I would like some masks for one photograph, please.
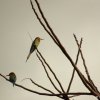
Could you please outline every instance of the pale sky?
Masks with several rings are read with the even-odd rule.
[[[73,68],[69,62],[52,40],[39,23],[34,14],[31,8],[30,1],[28,0],[0,0],[0,73],[6,75],[13,71],[14,72],[16,73],[17,79],[17,83],[34,90],[45,92],[41,90],[35,86],[29,81],[28,80],[21,82],[22,79],[28,77],[32,78],[34,81],[46,87],[55,91],[55,90],[48,80],[41,64],[37,58],[34,52],[26,63],[26,58],[29,52],[30,47],[32,42],[28,34],[27,34],[29,31],[34,41],[34,38],[38,36],[44,39],[45,40],[40,42],[39,48],[38,48],[52,68],[57,75],[63,85],[64,89],[68,90],[67,89],[68,84],[71,76],[72,71],[72,67]],[[100,21],[100,0],[38,0],[45,15],[54,31],[74,61],[77,53],[77,46],[73,37],[73,33],[75,33],[79,40],[82,36],[83,38],[83,43],[82,48],[88,69],[90,73],[91,77],[98,88],[100,91],[100,71],[99,73],[100,67],[100,60],[99,62],[100,56]],[[56,97],[52,97],[40,96],[36,94],[31,93],[24,90],[15,86],[14,89],[12,85],[12,84],[6,81],[2,78],[0,76],[0,100],[35,100],[60,100],[60,99]],[[87,90],[82,83],[77,75],[75,75],[75,77],[74,81],[72,85],[71,91],[75,92],[79,92],[83,91],[86,92]],[[98,100],[94,97],[90,96],[81,96],[74,98],[74,100]],[[79,66],[81,71],[85,74],[82,64],[82,60],[80,58],[78,65]]]

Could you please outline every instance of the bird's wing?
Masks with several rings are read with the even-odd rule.
[[[35,42],[34,40],[33,42],[30,49],[30,53],[31,53],[36,49]]]

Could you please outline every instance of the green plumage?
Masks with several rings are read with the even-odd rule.
[[[9,80],[13,85],[14,86],[17,78],[16,77],[16,76],[14,72],[10,72],[12,73],[8,73],[10,74],[6,76],[9,76]]]
[[[36,37],[34,41],[33,41],[28,55],[26,61],[28,60],[30,56],[36,49],[40,43],[40,39],[41,41],[42,39],[38,37]]]

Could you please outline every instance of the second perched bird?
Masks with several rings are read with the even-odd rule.
[[[12,73],[8,73],[10,74],[5,76],[9,76],[9,81],[14,84],[12,85],[14,86],[17,78],[16,77],[16,76],[14,72],[10,72]]]
[[[38,45],[40,44],[40,40],[44,40],[39,37],[36,37],[34,41],[33,41],[28,55],[26,61],[27,63],[27,61],[32,53],[33,53],[36,48],[37,50]]]

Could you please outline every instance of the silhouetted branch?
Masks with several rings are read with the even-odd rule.
[[[43,59],[44,62],[47,66],[51,72],[58,83],[60,87],[61,88],[63,93],[66,93],[65,92],[59,80],[56,75],[51,68],[42,55],[39,51],[37,48],[37,50],[38,53],[37,56],[39,59],[40,60],[39,56],[38,55],[39,54],[42,59],[41,62]],[[65,94],[64,97],[64,98],[68,98],[66,99],[69,100],[67,95]],[[43,66],[43,61],[42,64]],[[46,69],[46,68],[45,67],[45,69]]]
[[[52,96],[58,96],[62,94],[55,94],[43,93],[32,90],[25,87],[16,83],[15,82],[15,86],[19,87],[30,92],[35,93],[39,95]],[[0,74],[0,76],[1,76],[6,80],[10,82],[9,79],[7,79],[4,75]]]
[[[51,33],[49,31],[41,20],[41,19],[37,13],[32,2],[32,0],[30,0],[30,2],[32,9],[34,12],[38,20],[44,29],[50,36],[51,38],[52,36],[53,41],[58,45],[57,41],[55,39]]]
[[[44,90],[53,94],[55,94],[55,93],[48,89],[40,85],[35,82],[30,78],[26,78],[23,80],[28,79],[35,85]],[[57,97],[62,98],[60,95],[57,95]]]
[[[25,78],[21,81],[28,79],[35,85],[39,87],[44,90],[45,90],[53,94],[55,94],[55,93],[48,89],[40,85],[35,82],[30,78]]]
[[[78,51],[80,51],[81,57],[83,61],[83,63],[85,70],[87,76],[90,83],[91,83],[91,87],[96,91],[99,92],[97,88],[94,84],[89,74],[88,68],[87,68],[85,60],[81,49]],[[74,37],[78,47],[80,46],[78,42],[77,38],[75,34],[73,34]]]
[[[33,0],[30,0],[30,2],[32,9],[38,20],[41,25],[48,34],[52,39],[54,42],[59,48],[69,61],[73,67],[74,68],[73,70],[71,79],[68,86],[67,92],[66,93],[60,81],[57,77],[53,70],[52,70],[50,66],[46,61],[38,49],[37,50],[36,54],[43,67],[45,72],[47,76],[47,77],[55,89],[58,93],[55,93],[49,89],[46,88],[41,85],[40,85],[32,80],[31,78],[26,78],[29,79],[33,84],[49,93],[44,93],[29,89],[23,86],[16,83],[15,82],[15,86],[16,86],[30,92],[40,95],[51,96],[55,96],[65,100],[71,100],[68,98],[70,98],[82,95],[89,95],[94,96],[99,100],[100,100],[100,93],[98,89],[93,82],[89,74],[88,67],[87,69],[86,63],[81,49],[82,41],[82,37],[79,45],[77,38],[75,34],[73,34],[78,47],[78,52],[76,58],[76,59],[75,63],[64,47],[57,36],[56,35],[55,33],[48,22],[45,16],[44,15],[44,14],[38,1],[39,0],[34,0],[37,6],[38,10],[40,14],[40,17],[38,14],[36,10],[32,1]],[[89,91],[90,92],[69,92],[69,91],[71,87],[71,85],[73,81],[75,73],[75,71],[76,71],[78,75],[80,78],[80,79],[84,85]],[[81,56],[85,70],[86,74],[88,78],[88,80],[79,69],[77,65],[78,60],[79,56],[79,52],[81,55]],[[58,88],[53,81],[50,76],[48,72],[47,68],[49,69],[51,73],[54,77],[58,84],[60,88],[59,90]],[[1,74],[0,75],[0,76],[4,78],[6,81],[11,82],[10,80],[6,78],[7,77]]]
[[[43,66],[44,69],[48,78],[55,89],[60,93],[62,93],[56,86],[50,77],[48,72],[47,71],[45,66],[43,62],[37,53],[36,54],[37,56]]]
[[[67,94],[69,92],[72,82],[74,78],[75,73],[75,69],[74,68],[72,74],[71,79],[67,90]],[[78,51],[76,58],[75,64],[76,66],[78,61],[80,50],[82,43],[82,37],[81,39]]]
[[[46,61],[38,49],[37,50],[38,54],[40,55],[42,59],[49,69],[58,83],[60,87],[62,90],[62,92],[66,93],[65,92],[63,88],[61,83],[54,72]]]
[[[88,70],[86,65],[85,60],[83,56],[83,54],[80,48],[79,52],[80,50],[81,58],[82,58],[84,67],[89,81],[91,80]],[[79,47],[79,44],[77,38],[75,34],[73,34],[74,37],[78,47]]]
[[[88,87],[84,80],[85,79],[81,76],[84,76],[80,74],[82,74],[79,70],[75,65],[73,61],[69,55],[66,51],[65,49],[60,42],[58,38],[56,38],[58,36],[55,37],[55,35],[54,36],[56,39],[57,41],[57,42],[53,41],[56,43],[64,54],[68,59],[71,63],[72,65],[75,69],[80,77],[84,84]],[[34,12],[39,22],[41,23],[39,19],[38,15],[34,9],[34,7],[32,1],[30,0],[31,5]],[[40,9],[41,9],[39,3],[38,4]],[[42,23],[41,25],[44,27]],[[52,37],[51,37],[52,39],[54,38]],[[58,41],[60,43],[57,43]],[[48,31],[47,33],[49,34]],[[37,0],[37,2],[38,2],[38,1]],[[43,13],[43,12],[42,11],[42,13]],[[45,17],[45,19],[46,19],[46,18]],[[48,23],[48,25],[49,25],[49,24]],[[59,44],[60,45],[58,45],[58,44]]]
[[[45,17],[41,9],[39,2],[38,2],[38,0],[35,0],[36,3],[38,8],[38,9],[47,27],[48,27],[49,30],[49,29],[53,37],[53,38],[51,37],[52,39],[54,38],[56,41],[58,41],[56,42],[58,45],[60,41],[59,40],[51,27],[48,22],[47,19]],[[57,42],[58,42],[58,43]]]
[[[77,95],[75,96],[82,95],[94,95],[92,93],[82,92],[78,92],[74,93],[76,92],[71,92],[67,94],[63,93],[58,94],[54,93],[56,94],[43,93],[32,90],[25,87],[16,83],[15,82],[15,86],[16,86],[30,92],[40,95],[51,96],[55,96],[59,97],[63,99],[63,96],[68,94],[70,99],[71,98],[73,97],[71,96],[70,95],[75,95],[73,96]],[[0,76],[4,78],[5,80],[10,82],[9,79],[5,78],[7,77],[1,74],[0,75]],[[32,80],[32,82],[33,82],[33,81]],[[97,98],[97,97],[96,96],[96,98]]]
[[[41,88],[53,94],[55,94],[55,93],[48,89],[47,89],[44,87],[40,85],[35,82],[30,78],[31,82]]]
[[[49,26],[50,27],[48,27],[51,32],[51,33],[53,37],[51,37],[57,46],[60,48],[63,53],[67,58],[70,62],[71,64],[74,68],[78,74],[80,78],[83,83],[87,88],[88,90],[92,92],[95,96],[99,96],[100,94],[100,93],[99,93],[93,89],[92,88],[91,84],[85,77],[77,67],[74,63],[74,62],[70,56],[67,52],[64,47],[59,40],[55,34],[50,28],[52,28],[50,26],[48,23]],[[44,12],[41,12],[42,10],[40,12],[40,8],[41,9],[39,4],[37,0],[34,1],[37,3],[38,9],[39,9],[40,13],[42,16],[43,20],[44,19],[45,22],[46,17],[45,20],[43,17],[44,13],[43,16],[42,13]],[[31,4],[32,7],[33,7],[32,1],[30,0]],[[46,22],[46,26],[47,24],[48,22]],[[38,17],[37,19],[39,20]],[[34,8],[32,8],[32,9],[33,9]],[[36,15],[36,14],[35,13],[35,15]],[[41,25],[42,25],[42,24],[41,23]],[[49,33],[48,32],[48,34],[49,34]],[[55,40],[56,41],[54,41],[54,40]]]

